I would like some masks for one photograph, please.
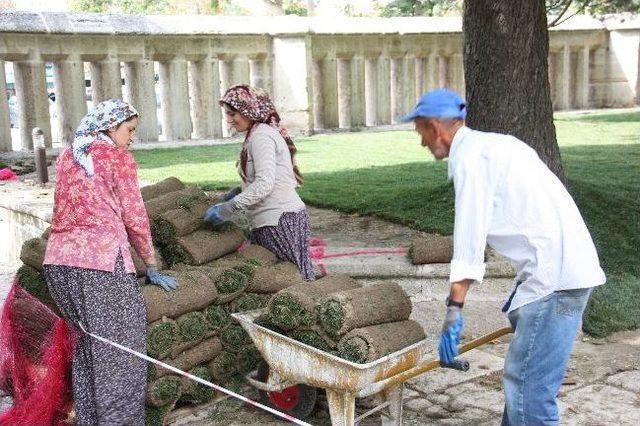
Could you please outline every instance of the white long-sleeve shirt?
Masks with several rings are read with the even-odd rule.
[[[448,169],[449,178],[453,180],[455,189],[454,255],[451,264],[450,282],[456,282],[467,278],[481,283],[485,274],[484,253],[486,243],[514,263],[517,271],[516,282],[520,282],[509,308],[509,312],[559,290],[594,287],[603,284],[606,279],[591,237],[574,201],[561,182],[540,159],[534,149],[513,136],[476,131],[463,126],[455,134],[450,151]]]
[[[260,123],[253,128],[247,141],[248,159],[246,166],[246,175],[242,187],[242,192],[234,198],[236,207],[246,210],[253,229],[265,226],[277,226],[283,212],[297,212],[306,207],[296,191],[297,183],[294,173],[290,153],[285,141],[278,130],[266,124]],[[237,170],[242,174],[240,163]]]

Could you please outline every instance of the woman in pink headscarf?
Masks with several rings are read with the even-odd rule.
[[[297,265],[304,280],[314,280],[314,271],[309,254],[310,225],[306,207],[296,191],[296,187],[302,184],[303,180],[295,161],[296,147],[284,128],[280,123],[280,118],[267,93],[244,85],[238,85],[230,88],[220,100],[220,104],[225,110],[227,122],[239,132],[247,132],[237,166],[242,182],[242,186],[231,191],[224,197],[224,202],[212,206],[207,213],[206,219],[216,223],[227,222],[236,211],[243,210],[247,212],[251,227],[251,240],[275,253],[282,260],[289,261]]]

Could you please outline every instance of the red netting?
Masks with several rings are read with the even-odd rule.
[[[71,378],[71,361],[77,336],[75,331],[60,317],[14,282],[2,309],[0,328],[0,390],[12,397],[14,405],[7,411],[0,414],[0,426],[15,425],[43,426],[48,425],[63,425],[68,417],[72,407]]]

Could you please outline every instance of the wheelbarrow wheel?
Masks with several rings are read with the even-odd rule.
[[[263,391],[259,391],[261,403],[284,413],[300,419],[306,419],[314,410],[317,398],[317,388],[301,384],[299,384],[285,389],[281,392]],[[264,382],[268,382],[269,372],[269,367],[267,363],[263,361],[258,366],[256,379]]]

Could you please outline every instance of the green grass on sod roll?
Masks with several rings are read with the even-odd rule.
[[[248,280],[246,275],[234,269],[230,269],[225,271],[216,279],[215,284],[218,291],[223,294],[227,294],[234,293],[243,289],[247,287]]]
[[[218,331],[225,327],[231,320],[231,319],[227,305],[211,305],[204,309],[203,314],[204,314],[209,326],[209,330]]]
[[[165,322],[152,325],[147,334],[147,351],[150,356],[157,359],[161,359],[165,357],[170,353],[172,348],[179,342],[179,329],[175,322],[171,321],[172,322]]]
[[[181,340],[183,342],[195,342],[201,340],[206,334],[209,328],[206,318],[201,312],[190,312],[179,317],[176,321],[179,329]]]

